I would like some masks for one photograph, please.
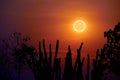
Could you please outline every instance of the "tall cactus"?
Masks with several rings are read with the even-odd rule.
[[[45,45],[45,40],[43,40],[43,44],[44,56],[46,62],[47,60],[47,53]]]
[[[73,77],[73,71],[72,62],[71,49],[69,45],[68,47],[68,51],[66,55],[65,61],[65,65],[64,69],[63,78],[62,80],[74,80]]]
[[[88,53],[87,58],[87,71],[86,80],[90,80],[90,74],[89,76],[90,68],[90,55]]]
[[[43,55],[41,47],[41,42],[39,40],[39,60],[42,61],[43,59]]]
[[[82,42],[80,46],[78,50],[77,48],[77,56],[74,67],[74,75],[76,75],[76,77],[74,76],[76,79],[77,80],[83,80],[83,74],[82,69],[84,61],[85,58],[82,58],[81,60],[81,51],[83,44]]]
[[[57,40],[56,44],[55,55],[54,60],[57,56],[59,47],[59,40]]]
[[[61,65],[60,67],[61,59],[59,58],[57,58],[59,46],[59,40],[57,40],[56,45],[55,53],[53,65],[53,72],[52,76],[53,80],[58,79],[58,78],[61,74],[60,75],[61,71],[60,73]]]
[[[50,67],[52,67],[52,52],[51,43],[49,46],[49,57],[48,62],[49,60]]]
[[[104,49],[103,51],[102,48],[100,53],[99,50],[97,50],[96,55],[96,59],[93,59],[93,64],[92,77],[91,76],[92,80],[97,80],[95,79],[100,80],[102,80],[103,73],[105,66],[103,63],[104,59]]]

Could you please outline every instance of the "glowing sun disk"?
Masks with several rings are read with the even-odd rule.
[[[77,32],[83,32],[86,28],[86,23],[82,20],[78,20],[76,21],[75,21],[73,25],[73,29]]]

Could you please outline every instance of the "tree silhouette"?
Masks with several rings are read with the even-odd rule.
[[[13,58],[7,58],[11,56],[7,56],[5,53],[4,55],[0,54],[0,63],[7,72],[8,78],[8,80],[12,80],[14,78],[12,78],[9,66],[10,64],[14,64],[15,66],[15,68],[18,74],[18,76],[17,80],[21,80],[21,71],[24,67],[26,64],[30,70],[31,69],[32,72],[35,80],[84,80],[84,75],[82,70],[85,58],[81,56],[81,52],[83,44],[82,42],[77,50],[77,55],[75,60],[75,64],[72,63],[72,53],[71,48],[72,47],[68,46],[68,50],[65,58],[65,62],[63,74],[62,73],[61,62],[61,58],[58,57],[59,44],[59,40],[56,41],[56,44],[54,56],[53,57],[52,46],[53,45],[49,44],[49,48],[47,51],[45,40],[40,41],[38,45],[38,53],[37,51],[34,47],[28,44],[28,43],[30,39],[29,37],[23,37],[21,33],[13,33],[11,37],[8,42],[7,44],[7,42],[3,40],[3,44],[4,43],[6,47],[5,49],[6,51],[8,47],[12,52],[12,57]],[[112,72],[118,76],[120,76],[120,23],[118,23],[113,30],[111,29],[107,31],[104,32],[104,36],[107,40],[103,48],[99,49],[97,49],[95,59],[93,59],[93,68],[91,72],[91,80],[108,80],[105,76],[105,71],[107,70]],[[85,77],[86,80],[90,80],[90,56],[88,53],[87,58],[87,73]],[[9,61],[13,61],[12,63]],[[11,59],[13,60],[8,60]],[[2,54],[2,51],[1,52]]]
[[[25,66],[26,62],[26,59],[29,59],[27,58],[28,54],[34,55],[34,51],[35,49],[27,44],[27,42],[31,39],[28,37],[23,37],[21,33],[16,33],[18,32],[14,33],[13,34],[11,37],[10,41],[13,41],[14,44],[11,45],[12,51],[13,49],[13,54],[12,55],[14,56],[14,60],[15,68],[18,73],[18,80],[21,80],[21,75],[20,77],[21,73],[21,70],[24,64]]]
[[[96,55],[96,59],[93,60],[93,67],[92,76],[92,80],[97,80],[95,79],[99,80],[103,80],[103,74],[105,70],[107,70],[111,71],[120,76],[120,67],[119,69],[120,65],[120,23],[118,23],[113,30],[111,29],[107,31],[104,32],[104,37],[107,38],[107,42],[105,43],[103,48],[100,50],[102,51],[98,50],[97,49]]]
[[[12,75],[10,70],[10,64],[12,63],[10,61],[9,59],[8,56],[6,56],[5,54],[2,53],[0,53],[0,69],[1,71],[0,74],[1,74],[5,72],[5,74],[4,75],[2,75],[3,78],[0,77],[1,80],[13,80]],[[1,76],[1,75],[0,76]]]
[[[118,26],[117,24],[113,30],[111,30],[111,29],[105,32],[104,33],[104,37],[108,38],[107,39],[107,43],[105,44],[103,49],[104,51],[105,57],[104,55],[105,59],[105,64],[109,66],[106,67],[108,67],[114,72],[119,75],[120,75],[120,67],[119,69],[120,65],[120,23],[118,23]]]

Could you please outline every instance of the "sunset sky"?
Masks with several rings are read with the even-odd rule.
[[[2,39],[6,37],[14,32],[21,32],[25,35],[29,35],[32,39],[32,43],[36,46],[37,46],[39,40],[45,39],[47,43],[52,43],[53,46],[55,46],[55,43],[58,38],[60,41],[60,50],[63,51],[67,49],[69,43],[72,47],[74,53],[79,46],[80,42],[84,42],[84,46],[82,52],[84,53],[88,53],[92,54],[95,53],[97,48],[102,48],[105,41],[103,32],[111,28],[112,30],[116,24],[120,21],[120,0],[0,0],[0,39]],[[78,33],[73,30],[73,22],[79,19],[83,19],[86,23],[86,30],[83,32]]]

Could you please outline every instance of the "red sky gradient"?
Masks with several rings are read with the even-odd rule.
[[[95,53],[97,48],[101,48],[105,41],[103,32],[111,28],[112,30],[116,24],[120,21],[120,0],[0,0],[0,27],[1,29],[0,34],[0,38],[4,38],[5,36],[9,35],[14,32],[21,32],[26,35],[28,35],[32,38],[32,42],[36,45],[37,45],[39,40],[45,39],[47,43],[52,43],[53,46],[55,46],[55,43],[58,38],[60,41],[60,50],[63,51],[67,49],[69,43],[72,47],[74,53],[79,46],[80,42],[84,42],[82,53],[88,53],[93,54]],[[78,33],[74,31],[72,26],[75,20],[78,20],[76,19],[81,19],[85,21],[87,26],[86,30],[82,33]]]

